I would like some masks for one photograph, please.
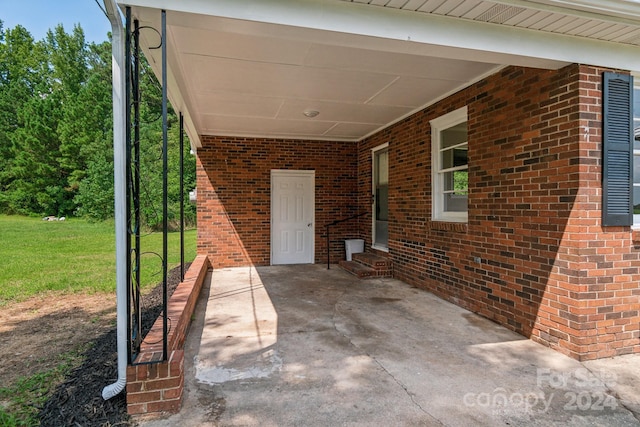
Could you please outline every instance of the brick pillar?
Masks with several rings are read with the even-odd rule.
[[[130,415],[154,412],[176,412],[180,410],[184,385],[184,350],[175,350],[170,353],[168,362],[127,366],[127,410]]]
[[[632,233],[629,227],[602,227],[602,178],[601,173],[602,121],[601,86],[603,69],[586,66],[574,66],[576,84],[568,84],[566,100],[572,94],[580,109],[571,114],[577,119],[572,133],[577,145],[576,156],[567,177],[577,179],[578,189],[555,262],[539,313],[533,338],[579,360],[586,360],[640,352],[640,315],[638,301],[640,294],[640,250],[634,246]]]

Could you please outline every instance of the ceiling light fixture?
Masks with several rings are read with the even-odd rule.
[[[315,117],[319,115],[319,111],[315,110],[305,110],[303,113],[306,117],[311,118]]]

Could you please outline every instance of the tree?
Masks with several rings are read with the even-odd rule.
[[[141,138],[141,153],[140,172],[143,179],[143,183],[140,196],[141,200],[141,212],[145,225],[152,229],[159,229],[162,224],[162,124],[161,116],[162,110],[162,89],[146,60],[142,57],[140,82],[141,100],[140,110],[141,120],[140,128]],[[168,205],[170,226],[174,228],[179,217],[179,205],[180,201],[179,186],[179,121],[175,112],[169,107],[167,120],[168,124]],[[189,142],[185,141],[184,155],[185,165],[184,170],[185,192],[183,196],[185,201],[185,217],[188,222],[195,223],[195,207],[189,203],[187,190],[195,188],[195,158],[189,154]]]
[[[112,217],[114,200],[113,189],[112,106],[111,95],[111,46],[109,42],[86,44],[82,29],[77,25],[70,34],[60,25],[48,32],[44,40],[35,43],[27,30],[20,26],[4,31],[0,20],[0,212],[48,215],[80,215],[100,220]],[[143,183],[140,196],[143,221],[153,229],[161,223],[162,156],[161,89],[147,62],[142,57],[140,87],[142,92],[140,134],[141,161],[139,166]],[[179,138],[176,113],[169,111],[169,192],[170,216],[177,217],[180,198],[178,187]],[[192,189],[195,184],[195,160],[185,145],[185,189]],[[195,220],[195,208],[186,202],[186,213],[191,222]]]
[[[41,96],[34,96],[18,111],[21,125],[12,135],[12,161],[10,169],[10,181],[7,186],[7,197],[10,210],[16,212],[24,214],[36,213],[41,214],[60,214],[60,207],[64,203],[62,190],[64,186],[57,162],[59,144],[56,133],[57,122],[59,114],[58,103],[55,94],[45,94]]]
[[[3,180],[5,193],[3,197],[7,210],[25,214],[35,213],[64,215],[73,212],[72,198],[68,185],[69,167],[65,167],[64,159],[75,155],[64,155],[66,146],[60,142],[59,127],[65,112],[75,101],[86,74],[84,63],[84,35],[79,27],[75,27],[73,35],[66,34],[62,26],[56,27],[55,31],[49,31],[44,42],[33,43],[31,35],[19,26],[9,32],[3,47],[6,54],[6,85],[8,90],[4,92],[4,110],[15,108],[16,115],[3,121],[3,127],[9,130],[8,139],[11,143],[6,156]],[[11,118],[16,119],[12,126]]]
[[[24,27],[18,26],[12,29],[4,30],[0,20],[0,209],[5,212],[10,210],[9,186],[15,179],[13,168],[15,153],[19,151],[18,147],[19,141],[16,141],[16,133],[25,126],[25,119],[29,119],[29,115],[25,113],[25,109],[34,109],[34,105],[27,107],[36,98],[40,98],[46,94],[46,56],[42,43],[35,43],[31,35]]]
[[[114,200],[113,167],[111,80],[111,45],[107,41],[99,45],[89,45],[89,76],[87,82],[81,89],[78,101],[73,107],[67,110],[66,125],[60,129],[68,140],[74,140],[79,148],[78,157],[84,158],[85,167],[73,170],[69,177],[69,186],[77,190],[74,200],[77,215],[102,220],[112,217]]]

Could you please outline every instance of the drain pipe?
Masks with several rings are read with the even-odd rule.
[[[125,57],[124,27],[115,0],[104,0],[105,8],[112,27],[112,76],[113,84],[112,95],[113,99],[114,163],[115,222],[116,244],[116,289],[117,311],[117,355],[118,377],[116,382],[105,387],[102,392],[103,399],[108,400],[123,391],[126,385],[127,355],[127,243],[128,235],[127,231],[126,190],[126,150],[125,146],[126,134],[125,116],[126,118]]]

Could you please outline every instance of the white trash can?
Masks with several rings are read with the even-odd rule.
[[[346,239],[345,242],[346,260],[351,262],[352,258],[352,254],[356,253],[360,253],[364,252],[364,239]]]

